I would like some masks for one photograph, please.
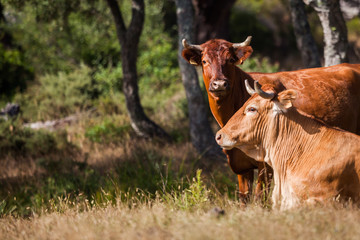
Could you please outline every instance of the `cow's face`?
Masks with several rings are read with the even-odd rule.
[[[240,148],[250,146],[257,146],[262,142],[259,135],[261,132],[261,128],[266,128],[266,120],[272,107],[272,101],[262,98],[258,94],[254,94],[230,119],[222,129],[217,132],[216,136],[216,140],[219,145],[223,148],[229,150],[235,147]]]
[[[292,105],[292,101],[296,99],[296,92],[293,90],[285,90],[276,95],[274,92],[268,92],[264,95],[255,91],[251,93],[249,92],[252,96],[232,117],[221,130],[218,131],[216,135],[216,141],[222,148],[226,149],[239,148],[249,155],[246,150],[258,148],[256,147],[261,145],[265,137],[270,137],[272,136],[267,136],[268,128],[271,127],[271,121],[279,115],[287,111]]]
[[[241,64],[252,54],[252,49],[249,45],[251,37],[249,37],[244,43],[234,44],[221,39],[210,40],[201,45],[190,45],[183,41],[184,49],[182,52],[182,56],[190,63],[196,66],[202,66],[204,82],[208,93],[214,98],[222,98],[228,95],[234,85],[235,81],[239,81],[241,79],[236,79],[235,74],[235,69],[237,64]]]

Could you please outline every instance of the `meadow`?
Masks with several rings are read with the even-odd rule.
[[[131,126],[122,90],[123,78],[120,56],[121,48],[117,40],[115,27],[106,1],[76,1],[65,11],[68,1],[27,1],[18,0],[0,2],[7,22],[0,22],[0,28],[11,36],[11,44],[0,43],[0,109],[9,101],[20,104],[21,112],[16,118],[0,119],[0,239],[250,239],[360,239],[360,210],[350,205],[337,205],[304,207],[282,212],[271,208],[271,201],[263,196],[258,200],[253,196],[246,206],[238,199],[237,178],[229,167],[225,158],[215,161],[196,151],[191,142],[189,131],[189,115],[186,97],[178,66],[176,13],[173,1],[145,0],[146,12],[143,32],[140,40],[137,66],[139,94],[146,115],[160,126],[171,136],[172,142],[156,139],[145,139],[137,136]],[[253,34],[254,54],[240,67],[245,71],[270,72],[299,68],[300,55],[296,48],[289,14],[282,0],[270,1],[237,1],[230,18],[231,36],[238,42]],[[25,126],[30,123],[67,118],[73,117],[72,121],[47,129],[35,130]],[[349,39],[358,40],[360,26],[358,18],[348,22]],[[317,43],[322,44],[321,30],[313,12],[309,16]],[[127,24],[131,20],[131,1],[119,1]],[[214,132],[219,129],[209,110],[207,116]],[[276,29],[267,28],[264,22],[272,22]],[[205,100],[207,94],[199,78]]]
[[[7,163],[1,172],[1,192],[3,200],[0,205],[0,239],[183,239],[335,239],[358,239],[360,235],[358,224],[360,220],[360,210],[350,205],[346,206],[335,203],[327,206],[307,206],[282,212],[271,208],[270,200],[253,198],[246,207],[237,197],[236,177],[229,168],[225,160],[223,165],[213,164],[195,152],[191,144],[186,142],[166,143],[133,138],[130,129],[129,138],[120,143],[111,142],[104,133],[98,135],[109,141],[105,144],[90,141],[86,138],[76,138],[76,134],[65,136],[50,135],[57,141],[61,140],[68,143],[58,143],[57,148],[69,148],[53,155],[46,152],[46,158],[36,156],[13,159],[15,155],[6,157]],[[68,126],[68,133],[74,127],[79,131],[83,123],[79,122],[77,126]],[[44,131],[39,139],[50,134]],[[42,147],[52,141],[42,142]]]

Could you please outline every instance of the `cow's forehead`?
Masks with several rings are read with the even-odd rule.
[[[210,58],[215,59],[219,57],[219,56],[226,57],[230,52],[232,48],[232,44],[229,42],[224,40],[216,39],[212,39],[214,40],[210,40],[203,44],[202,45],[203,49],[204,49],[202,53],[203,56],[207,56]]]
[[[270,106],[271,102],[271,100],[267,99],[265,99],[260,96],[256,93],[250,97],[245,103],[243,106],[243,108],[246,108],[247,106],[255,104],[259,106],[259,107],[263,107],[265,108]]]

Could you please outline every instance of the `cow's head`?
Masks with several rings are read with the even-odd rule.
[[[184,47],[181,55],[191,64],[197,66],[202,66],[204,81],[208,93],[215,98],[220,98],[226,96],[233,87],[235,79],[235,69],[237,64],[242,64],[251,54],[253,50],[249,45],[251,40],[250,35],[243,43],[231,43],[227,41],[219,39],[210,40],[203,44],[199,45],[190,45],[184,38],[182,42]]]
[[[285,90],[277,94],[272,90],[271,86],[264,86],[263,89],[268,89],[265,91],[261,89],[261,85],[257,82],[255,82],[255,90],[251,88],[245,79],[245,85],[248,92],[251,96],[248,100],[231,118],[222,129],[217,132],[216,136],[216,140],[219,145],[225,149],[239,148],[252,157],[250,152],[246,152],[250,149],[255,149],[255,146],[260,146],[265,137],[272,137],[266,135],[268,128],[271,127],[271,120],[277,117],[277,115],[282,114],[292,107],[292,101],[296,99],[297,93],[293,90]]]

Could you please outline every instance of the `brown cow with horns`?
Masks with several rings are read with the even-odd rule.
[[[265,160],[274,170],[274,188],[272,194],[273,205],[283,210],[295,207],[302,203],[326,202],[334,199],[342,201],[352,200],[355,204],[360,202],[360,136],[337,128],[330,127],[313,117],[303,113],[292,106],[297,97],[297,92],[293,90],[285,90],[279,93],[271,91],[263,91],[256,81],[254,91],[245,80],[248,91],[252,96],[232,117],[216,135],[216,139],[219,145],[226,149],[239,148],[252,157],[260,161]],[[267,89],[266,85],[262,88]]]
[[[231,117],[245,102],[251,96],[247,93],[244,83],[245,78],[251,81],[257,80],[262,85],[272,86],[272,91],[279,92],[289,88],[298,91],[298,97],[294,102],[294,106],[298,109],[323,121],[331,126],[336,126],[355,133],[360,133],[360,64],[341,64],[329,67],[317,68],[275,73],[246,73],[236,66],[243,63],[251,54],[253,50],[249,45],[252,37],[248,37],[243,43],[232,43],[219,39],[210,40],[200,45],[190,45],[184,38],[182,55],[188,62],[196,66],[202,66],[203,78],[207,91],[211,111],[219,125],[223,127]],[[250,192],[254,174],[253,169],[259,168],[259,178],[256,188],[256,193],[260,194],[266,182],[266,173],[270,173],[270,168],[264,168],[263,162],[257,162],[238,149],[224,150],[227,156],[230,167],[238,175],[240,195],[246,199]]]

